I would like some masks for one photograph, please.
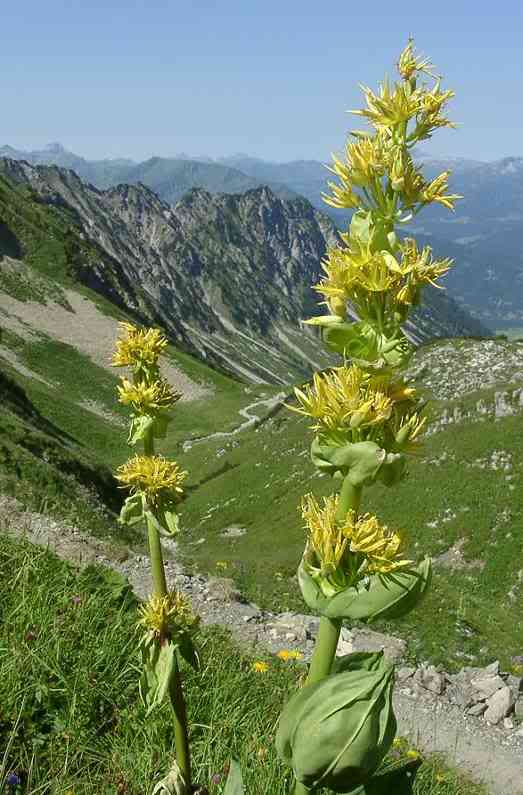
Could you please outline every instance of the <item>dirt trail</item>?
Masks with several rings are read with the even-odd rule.
[[[238,413],[246,420],[231,431],[227,432],[220,431],[201,437],[194,438],[183,443],[183,452],[190,450],[195,444],[217,438],[225,438],[230,437],[250,428],[259,423],[261,419],[259,415],[251,413],[251,410],[258,406],[267,406],[266,417],[283,402],[287,396],[287,392],[279,392],[278,394],[270,398],[258,400],[243,408],[239,409]]]

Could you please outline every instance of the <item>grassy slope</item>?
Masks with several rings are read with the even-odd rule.
[[[504,450],[512,454],[512,481],[517,484],[523,463],[523,440],[520,433],[521,417],[515,416],[479,424],[470,421],[452,425],[426,438],[422,457],[410,461],[410,476],[399,486],[390,490],[380,484],[365,491],[361,509],[374,511],[386,525],[403,528],[410,556],[438,555],[462,538],[464,559],[483,565],[459,570],[437,567],[432,588],[423,606],[401,622],[392,623],[387,630],[408,636],[412,655],[459,667],[469,661],[467,655],[486,663],[499,655],[507,666],[510,655],[519,654],[523,643],[523,628],[520,621],[521,596],[512,602],[506,594],[518,581],[523,549],[523,498],[519,489],[511,490],[504,470],[478,467],[478,459],[488,459],[493,450]],[[234,438],[233,445],[218,441],[196,445],[183,458],[183,466],[189,470],[189,495],[181,511],[185,532],[180,541],[187,561],[205,571],[223,571],[223,563],[250,599],[270,609],[305,611],[294,576],[303,547],[304,535],[297,509],[301,495],[311,490],[318,495],[330,494],[334,485],[328,477],[319,477],[309,461],[307,446],[312,438],[306,423],[284,409],[261,427]],[[460,401],[436,401],[431,410],[437,416],[444,406],[469,406],[480,397],[492,402],[494,389],[480,391]],[[245,536],[225,539],[221,534],[230,524],[246,528]],[[449,458],[440,466],[430,463],[445,452]]]
[[[23,782],[17,792],[63,795],[74,790],[75,795],[140,795],[151,788],[172,763],[173,741],[172,721],[168,707],[157,710],[146,720],[138,695],[139,664],[136,653],[135,602],[117,583],[112,585],[98,568],[88,568],[79,575],[46,550],[8,541],[0,535],[0,601],[3,619],[0,625],[0,762],[0,790],[6,777],[15,770]],[[202,672],[184,671],[195,771],[198,781],[209,786],[210,795],[216,795],[224,789],[221,781],[211,784],[211,777],[221,773],[231,754],[240,760],[249,795],[282,795],[288,791],[286,772],[276,758],[273,742],[276,718],[284,702],[294,690],[302,668],[272,658],[267,674],[253,673],[251,657],[239,651],[224,632],[205,630],[198,641],[202,659]],[[411,795],[484,795],[484,790],[464,780],[435,760],[425,760],[419,772]]]

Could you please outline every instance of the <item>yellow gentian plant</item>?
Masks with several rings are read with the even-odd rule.
[[[186,711],[180,672],[181,657],[195,668],[199,663],[193,640],[199,621],[182,593],[167,588],[161,541],[161,537],[174,538],[179,530],[177,509],[183,493],[183,484],[186,474],[177,463],[155,454],[155,439],[165,437],[173,406],[181,396],[160,375],[158,360],[168,341],[157,329],[141,329],[130,323],[123,323],[112,362],[113,366],[129,368],[132,380],[124,377],[117,389],[120,402],[132,409],[128,441],[131,446],[142,445],[143,451],[118,468],[116,478],[129,493],[121,510],[120,521],[125,524],[146,522],[153,581],[153,592],[147,602],[139,608],[138,628],[142,631],[140,645],[143,667],[140,683],[140,694],[148,713],[165,701],[169,701],[173,708],[176,758],[168,774],[154,788],[155,795],[189,795],[195,791],[191,781],[191,768]]]
[[[319,327],[327,347],[343,356],[343,365],[314,375],[311,383],[295,390],[296,404],[288,408],[310,418],[314,436],[310,452],[315,467],[340,481],[339,493],[318,501],[313,494],[305,495],[300,506],[308,541],[297,573],[302,594],[309,608],[320,616],[319,632],[305,684],[291,699],[281,714],[276,739],[278,755],[294,771],[294,795],[302,795],[325,787],[334,792],[365,792],[372,781],[372,792],[392,792],[390,779],[379,775],[379,768],[394,740],[396,723],[392,707],[393,667],[381,653],[357,653],[335,658],[343,619],[366,621],[403,615],[417,604],[428,587],[432,567],[428,557],[416,565],[401,552],[401,534],[383,525],[374,514],[360,512],[363,489],[379,481],[392,487],[406,475],[406,456],[416,453],[426,422],[423,403],[400,375],[414,351],[402,329],[411,307],[419,303],[423,286],[436,283],[452,266],[450,259],[434,260],[430,247],[420,249],[413,238],[398,236],[397,231],[427,205],[437,203],[452,210],[459,196],[448,192],[448,170],[428,182],[415,162],[412,148],[441,127],[453,127],[444,110],[454,92],[441,90],[441,79],[433,74],[431,63],[416,54],[411,39],[398,60],[399,79],[393,85],[386,79],[376,93],[363,86],[366,108],[352,112],[366,119],[371,129],[352,131],[342,158],[334,156],[331,171],[339,181],[329,182],[330,194],[323,196],[328,205],[353,211],[348,231],[341,235],[343,245],[327,249],[321,281],[313,287],[323,298],[328,313],[305,322]]]

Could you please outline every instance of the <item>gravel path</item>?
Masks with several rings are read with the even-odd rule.
[[[252,414],[252,410],[258,406],[265,406],[267,409],[265,416],[270,416],[271,412],[283,403],[287,396],[287,392],[279,392],[278,394],[270,398],[258,400],[243,408],[239,409],[238,413],[244,418],[244,422],[240,424],[230,432],[215,432],[209,435],[189,440],[183,443],[183,452],[190,450],[195,444],[217,438],[223,438],[232,436],[253,427],[259,423],[261,419],[258,414]]]
[[[519,730],[509,734],[501,728],[480,723],[479,719],[464,714],[460,708],[440,700],[431,693],[412,692],[400,686],[395,689],[394,701],[400,734],[407,736],[424,753],[441,752],[450,763],[468,772],[473,779],[486,783],[492,795],[523,795],[523,733]],[[176,544],[168,541],[164,546],[169,587],[176,587],[190,598],[194,608],[201,616],[204,624],[218,624],[228,627],[241,644],[250,646],[260,654],[274,653],[283,647],[302,650],[305,660],[310,658],[313,642],[310,632],[315,618],[302,616],[309,622],[308,631],[300,636],[285,630],[285,616],[261,611],[257,606],[243,602],[230,580],[189,575],[175,562]],[[0,531],[15,539],[23,537],[31,542],[51,549],[60,557],[81,566],[96,563],[112,568],[127,577],[134,592],[141,599],[146,598],[152,587],[149,558],[118,544],[100,541],[74,528],[66,526],[43,515],[28,512],[14,499],[0,496]],[[340,648],[338,653],[347,653]]]

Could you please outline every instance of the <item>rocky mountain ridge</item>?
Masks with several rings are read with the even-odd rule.
[[[320,311],[311,284],[319,279],[321,261],[327,246],[336,245],[340,239],[333,222],[303,198],[281,200],[266,186],[240,194],[212,194],[202,189],[192,189],[173,208],[144,185],[118,185],[103,191],[81,180],[75,172],[55,166],[32,166],[26,162],[0,158],[0,173],[13,184],[29,187],[42,203],[68,208],[78,231],[97,248],[100,258],[77,264],[77,274],[83,282],[151,322],[161,322],[174,341],[213,364],[241,378],[255,382],[288,383],[332,362],[311,328],[300,326],[300,320]],[[488,330],[463,312],[449,297],[432,288],[426,291],[424,306],[416,310],[406,329],[415,343],[439,336],[488,335]]]
[[[413,231],[433,245],[439,255],[454,257],[464,267],[455,269],[448,274],[448,287],[467,310],[489,326],[498,328],[523,325],[523,302],[520,248],[521,225],[523,218],[523,193],[522,189],[523,157],[507,157],[491,162],[448,157],[438,158],[421,150],[414,153],[428,179],[450,168],[452,190],[463,195],[453,214],[440,207],[430,207],[417,220]],[[72,169],[83,179],[103,190],[124,182],[129,184],[144,183],[169,204],[174,204],[193,187],[201,187],[212,193],[237,193],[267,185],[281,199],[300,195],[308,199],[315,208],[324,211],[341,229],[347,226],[347,213],[326,207],[321,197],[331,176],[324,163],[313,160],[299,160],[288,162],[271,162],[244,154],[218,158],[179,156],[171,158],[153,157],[141,163],[123,159],[91,161],[68,151],[58,144],[51,144],[43,150],[25,152],[6,145],[0,148],[0,157],[27,161],[34,165],[51,164]]]

